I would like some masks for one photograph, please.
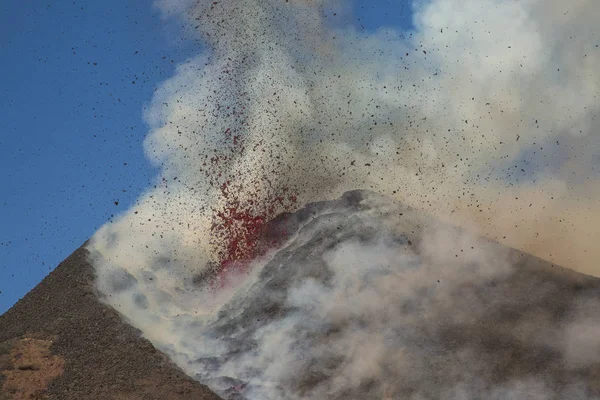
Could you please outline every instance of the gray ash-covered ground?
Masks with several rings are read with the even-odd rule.
[[[600,280],[578,274],[443,224],[415,210],[392,204],[386,199],[367,191],[347,192],[340,200],[310,204],[297,212],[280,216],[272,227],[275,232],[284,229],[290,236],[288,241],[255,268],[255,272],[239,283],[231,295],[207,312],[172,315],[143,307],[126,315],[135,322],[136,314],[157,313],[166,334],[154,336],[155,345],[171,356],[186,373],[204,383],[226,399],[595,399],[600,393],[600,321],[597,310],[600,299]],[[209,281],[195,289],[200,297],[214,294]],[[130,286],[133,294],[141,289],[141,283]]]

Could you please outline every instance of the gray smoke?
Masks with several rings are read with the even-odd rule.
[[[167,18],[182,18],[190,34],[208,44],[209,50],[179,66],[174,76],[160,87],[145,115],[150,131],[144,145],[149,158],[162,169],[159,178],[132,209],[98,231],[89,246],[104,299],[184,368],[222,393],[242,385],[248,398],[337,398],[356,394],[408,398],[586,398],[587,379],[572,372],[597,360],[596,323],[582,304],[580,318],[566,321],[532,307],[505,336],[531,350],[542,359],[563,364],[572,378],[562,385],[554,372],[519,370],[508,374],[511,356],[491,353],[495,362],[480,358],[482,347],[459,346],[448,351],[446,341],[461,343],[460,330],[476,343],[491,332],[476,328],[483,315],[503,315],[477,289],[513,274],[512,254],[445,225],[418,222],[421,210],[504,243],[584,272],[597,274],[600,187],[596,177],[600,74],[597,23],[600,6],[596,1],[431,0],[414,4],[414,32],[400,32],[389,27],[370,34],[335,21],[350,12],[344,2],[331,0],[273,0],[177,1],[163,0],[156,3]],[[280,191],[294,191],[299,204],[338,197],[349,189],[372,189],[412,208],[402,216],[388,204],[380,199],[358,211],[350,208],[308,222],[278,251],[256,260],[249,276],[232,276],[223,290],[199,289],[197,280],[219,259],[210,235],[215,213],[229,206],[222,186],[231,187],[240,203],[269,203]],[[547,298],[542,285],[535,296],[513,299],[512,308]],[[244,311],[254,309],[262,320],[251,323]],[[337,223],[345,240],[332,242]],[[506,281],[527,285],[525,277]],[[535,335],[536,326],[552,332]]]

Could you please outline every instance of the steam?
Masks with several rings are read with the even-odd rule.
[[[89,246],[104,298],[189,372],[207,380],[224,375],[244,382],[253,398],[335,398],[344,395],[354,384],[385,376],[412,376],[419,385],[435,368],[417,367],[425,355],[411,353],[418,335],[390,339],[381,332],[419,325],[413,313],[385,314],[413,303],[433,276],[442,276],[449,286],[430,295],[434,319],[457,306],[461,267],[477,265],[466,273],[478,283],[510,275],[511,261],[483,244],[451,243],[451,248],[479,250],[472,260],[450,256],[446,228],[417,229],[417,221],[390,231],[415,231],[420,247],[416,252],[386,243],[385,233],[364,243],[347,242],[322,253],[322,267],[335,279],[330,285],[299,279],[282,294],[278,306],[301,310],[251,330],[256,347],[209,372],[205,363],[193,362],[204,356],[225,360],[231,349],[216,332],[216,325],[236,322],[236,311],[244,308],[243,296],[271,296],[263,278],[269,264],[318,233],[308,228],[277,240],[275,254],[256,248],[255,237],[278,212],[294,210],[306,202],[336,198],[351,189],[370,189],[511,246],[581,271],[597,275],[600,184],[596,181],[600,48],[596,22],[600,16],[600,5],[592,0],[563,1],[555,0],[433,0],[414,4],[414,32],[401,32],[387,27],[370,34],[337,20],[350,12],[344,2],[329,0],[264,0],[184,1],[162,0],[155,2],[167,18],[182,18],[191,34],[208,44],[209,50],[184,62],[156,93],[144,116],[151,130],[144,144],[147,156],[162,170],[158,178],[132,209],[98,231]],[[461,370],[463,386],[437,388],[442,398],[503,397],[557,393],[547,380],[510,381],[490,386],[476,380],[477,368]],[[343,325],[362,317],[365,328],[342,331],[336,341],[321,349],[308,339],[288,338],[301,324],[335,320]],[[567,327],[578,341],[551,346],[572,363],[590,363],[576,342],[596,349],[595,323],[585,318]],[[328,350],[333,360],[348,349],[356,351],[324,374],[327,385],[293,382],[310,360],[327,365]],[[408,388],[379,382],[366,392],[394,396]],[[282,354],[299,355],[298,346],[320,352],[307,361],[278,358]],[[383,264],[392,270],[356,292],[351,290],[370,273],[382,273]],[[198,289],[198,282],[219,275],[221,290]],[[369,215],[362,226],[367,230],[382,225],[381,218]],[[281,260],[291,276],[305,264]],[[264,366],[266,382],[249,372],[252,366]],[[562,398],[589,398],[573,386]],[[468,308],[464,323],[486,313]],[[308,326],[304,330],[322,336],[322,327]],[[432,396],[410,389],[415,399]],[[366,208],[381,211],[379,201]],[[456,237],[469,242],[476,240],[461,234]],[[356,227],[347,226],[347,232],[361,233]],[[471,361],[472,354],[455,354]],[[382,344],[394,340],[393,350]]]

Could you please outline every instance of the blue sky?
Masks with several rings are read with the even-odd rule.
[[[107,0],[98,2],[63,0],[48,2],[34,0],[26,2],[4,2],[0,9],[0,47],[4,56],[0,68],[3,83],[0,87],[0,165],[4,178],[0,187],[0,314],[10,307],[88,238],[110,217],[128,208],[149,184],[155,173],[143,155],[142,141],[148,131],[142,120],[143,107],[150,101],[155,87],[172,74],[176,64],[199,52],[199,44],[181,39],[176,21],[166,22],[160,18],[151,1],[129,0]],[[375,0],[354,0],[354,23],[368,30],[391,25],[407,27],[410,22],[409,1]]]

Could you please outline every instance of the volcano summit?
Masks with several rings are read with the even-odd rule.
[[[238,274],[231,274],[225,286],[214,287],[210,274],[199,277],[164,275],[160,268],[126,270],[102,259],[102,255],[90,245],[92,261],[98,269],[98,286],[104,301],[120,311],[132,325],[193,378],[205,384],[225,399],[472,399],[476,398],[595,399],[599,395],[600,339],[600,318],[595,311],[600,303],[600,280],[564,269],[445,224],[417,210],[396,204],[381,195],[365,191],[352,191],[335,201],[312,203],[293,213],[283,214],[270,223],[266,233],[286,231],[287,240]]]

